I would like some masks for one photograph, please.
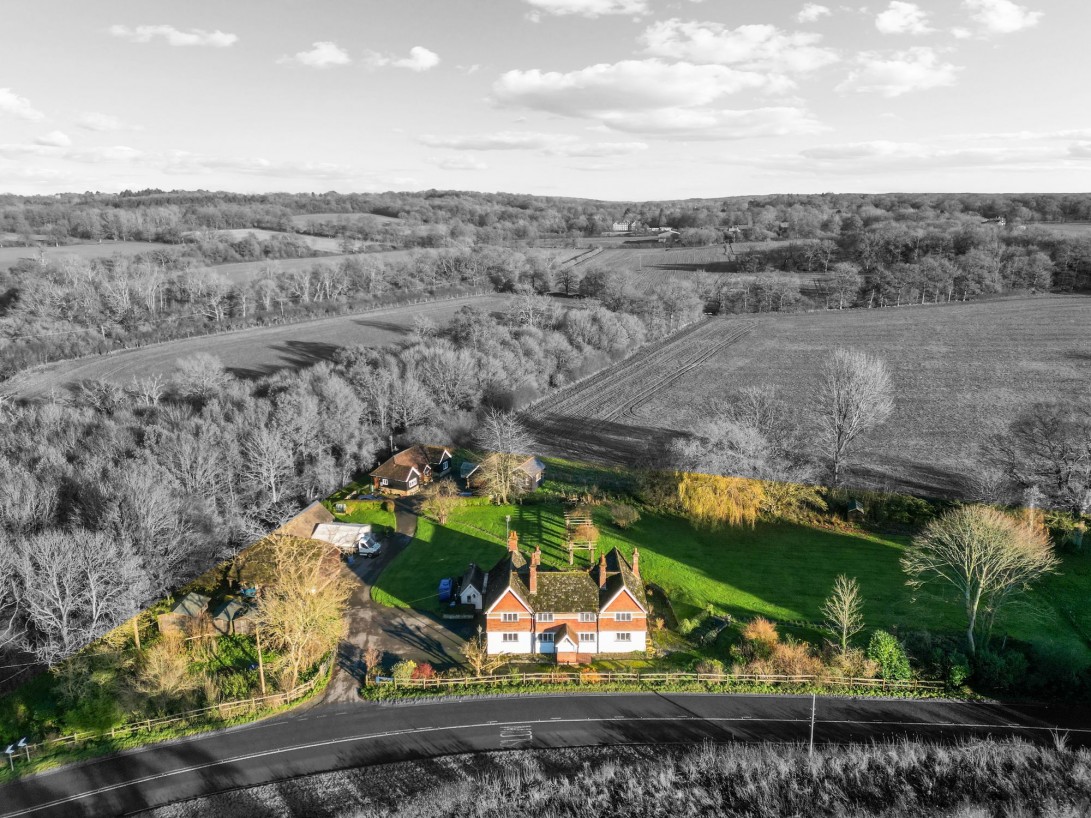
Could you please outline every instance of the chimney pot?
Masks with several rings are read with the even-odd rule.
[[[640,577],[639,568],[639,552],[638,548],[634,547],[632,561],[632,570],[634,575],[638,578]]]
[[[535,595],[537,592],[537,563],[532,559],[529,571],[529,585],[528,590],[531,595]]]

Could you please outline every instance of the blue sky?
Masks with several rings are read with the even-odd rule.
[[[1091,187],[1091,113],[1088,103],[1090,5],[1082,0],[897,0],[848,6],[832,2],[693,0],[231,0],[178,2],[37,0],[6,6],[0,65],[0,191],[31,193],[155,187],[270,191],[364,191],[451,188],[624,199],[646,199],[821,191],[1082,191]]]

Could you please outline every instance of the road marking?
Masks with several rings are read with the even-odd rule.
[[[359,735],[267,750],[226,758],[172,770],[90,790],[17,811],[3,813],[0,818],[15,818],[94,796],[179,775],[250,760],[349,743],[367,741],[421,733],[478,729],[499,725],[506,727],[531,728],[534,724],[636,722],[694,722],[727,723],[744,722],[770,724],[810,724],[810,718],[780,718],[675,716],[653,717],[626,717],[618,716],[538,720],[501,723],[495,720],[481,723],[455,725],[440,727],[421,727]],[[1004,724],[904,721],[863,721],[830,719],[819,720],[817,724],[906,727],[936,727],[974,729],[1002,729]],[[1023,726],[1015,729],[1023,731],[1050,732],[1061,729],[1069,733],[1091,733],[1091,728],[1061,728],[1050,726]]]
[[[528,724],[520,724],[503,727],[500,732],[500,747],[509,748],[525,746],[531,742],[533,738],[533,732],[532,727]]]

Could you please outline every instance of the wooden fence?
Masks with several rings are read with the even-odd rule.
[[[553,671],[537,673],[510,673],[478,676],[440,677],[400,680],[380,676],[376,681],[380,684],[390,684],[396,687],[439,689],[478,685],[569,685],[582,686],[619,683],[655,686],[685,683],[796,685],[816,685],[845,688],[864,688],[887,691],[903,691],[908,690],[937,691],[945,689],[944,683],[928,681],[903,681],[867,678],[802,675],[780,675],[680,672]]]
[[[256,714],[260,711],[288,705],[301,699],[313,692],[317,685],[325,680],[330,668],[329,663],[324,663],[313,678],[289,691],[227,702],[162,718],[141,720],[118,726],[105,731],[88,731],[45,740],[36,744],[28,745],[28,749],[41,751],[73,746],[90,740],[108,738],[113,739],[172,726],[223,721],[247,714]]]

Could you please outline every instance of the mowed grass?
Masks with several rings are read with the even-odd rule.
[[[827,311],[799,315],[748,317],[756,327],[744,340],[722,351],[618,420],[632,426],[684,432],[701,420],[700,398],[726,398],[741,388],[770,384],[800,413],[806,392],[830,352],[840,346],[860,349],[886,360],[894,385],[895,410],[886,425],[856,449],[856,482],[877,488],[940,495],[960,495],[981,461],[981,448],[993,433],[1002,432],[1014,417],[1035,402],[1049,400],[1086,401],[1091,393],[1091,297],[1054,295],[991,301],[866,310]]]
[[[693,616],[708,604],[743,621],[759,615],[783,622],[820,623],[822,605],[839,573],[857,578],[862,590],[867,628],[895,628],[902,632],[921,630],[960,636],[963,628],[960,607],[934,595],[918,595],[906,585],[899,560],[908,542],[905,538],[845,533],[785,523],[711,531],[695,529],[685,518],[645,512],[635,525],[624,531],[613,525],[602,508],[594,511],[601,533],[599,552],[616,546],[628,557],[639,546],[641,576],[665,589],[680,619]],[[562,508],[554,503],[517,506],[469,506],[458,510],[444,527],[422,519],[417,538],[378,578],[372,597],[383,604],[437,611],[436,585],[443,576],[460,576],[471,560],[487,570],[504,555],[505,516],[511,515],[511,527],[520,534],[520,545],[527,554],[541,543],[544,566],[568,569]],[[1071,654],[1085,664],[1091,660],[1091,651],[1064,610],[1080,612],[1091,589],[1091,555],[1065,555],[1062,574],[1043,581],[1010,615],[1000,628],[1014,638]],[[576,550],[575,567],[590,567],[587,550]]]

